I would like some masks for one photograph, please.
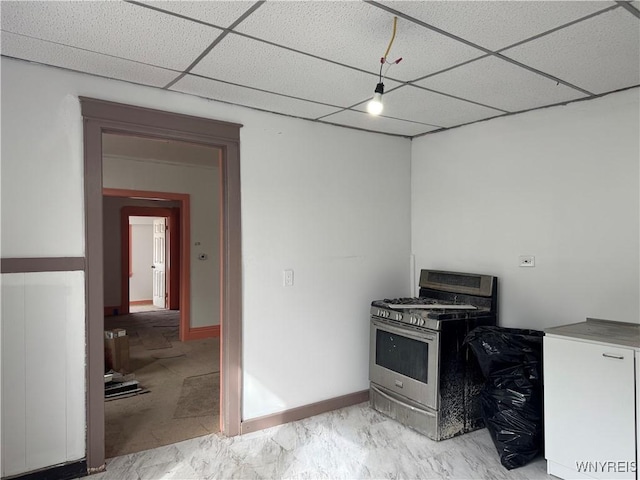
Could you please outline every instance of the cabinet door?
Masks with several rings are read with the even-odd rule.
[[[635,412],[634,351],[630,349],[549,336],[544,337],[545,457],[551,462],[555,462],[570,470],[582,473],[591,478],[614,479],[624,479],[635,478]]]

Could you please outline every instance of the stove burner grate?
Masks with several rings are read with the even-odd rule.
[[[423,297],[401,297],[403,298],[388,299],[384,299],[383,302],[392,305],[428,305],[438,303],[445,303],[445,302]]]

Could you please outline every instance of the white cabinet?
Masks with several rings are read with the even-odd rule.
[[[636,365],[639,349],[629,346],[597,341],[585,338],[574,338],[565,334],[554,335],[551,328],[545,335],[543,344],[544,376],[545,452],[549,473],[566,479],[594,478],[599,479],[637,479],[637,468],[636,445],[638,441],[636,429],[636,398],[638,391],[636,384]]]

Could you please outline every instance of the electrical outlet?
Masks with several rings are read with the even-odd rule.
[[[522,267],[534,267],[535,265],[535,257],[530,255],[519,256],[519,262],[520,260],[519,266]]]
[[[294,282],[294,274],[293,270],[289,269],[283,271],[283,282],[284,286],[293,286]]]

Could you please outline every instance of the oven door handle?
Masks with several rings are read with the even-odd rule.
[[[436,416],[435,413],[430,412],[416,407],[400,400],[387,394],[379,389],[373,385],[371,385],[370,388],[379,394],[387,399],[413,411],[429,416],[434,417]]]

